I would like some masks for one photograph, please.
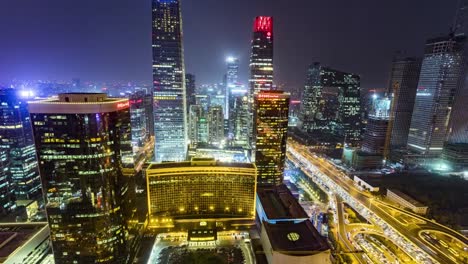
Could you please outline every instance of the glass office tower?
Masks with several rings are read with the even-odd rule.
[[[406,148],[408,137],[409,129],[411,122],[411,118],[413,110],[421,65],[421,59],[417,58],[401,58],[393,61],[388,90],[388,94],[392,97],[392,101],[391,110],[386,142],[385,156],[388,156],[391,151],[401,148]]]
[[[196,78],[194,74],[191,74],[187,73],[186,75],[185,73],[186,87],[186,107],[188,112],[191,105],[195,105],[196,103]]]
[[[286,154],[287,131],[288,127],[289,99],[289,94],[279,91],[261,91],[255,95],[254,129],[255,147],[255,160],[258,171],[258,185],[267,185],[272,184],[277,185],[282,184],[283,180],[284,165]]]
[[[250,71],[250,94],[252,97],[254,93],[264,90],[271,90],[273,86],[273,18],[266,16],[260,16],[255,18],[251,46]]]
[[[424,158],[435,158],[442,153],[443,147],[446,140],[455,95],[463,74],[463,50],[466,40],[466,36],[449,36],[431,39],[426,42],[424,58],[422,64],[411,123],[407,143],[409,149],[424,156]]]
[[[10,185],[9,173],[8,168],[8,162],[7,153],[4,149],[0,149],[0,215],[3,216],[8,214],[11,210],[14,205],[14,201],[12,200],[13,194],[13,190]]]
[[[330,135],[345,143],[349,146],[358,146],[361,139],[361,128],[362,130],[361,117],[360,88],[360,77],[354,74],[342,72],[331,68],[322,66],[320,63],[316,62],[308,68],[306,83],[304,88],[299,116],[299,125],[302,131],[321,136]]]
[[[229,57],[226,59],[227,69],[225,85],[225,109],[224,117],[227,121],[228,120],[230,129],[229,132],[232,133],[232,121],[230,120],[230,115],[232,114],[231,103],[231,93],[233,89],[235,89],[238,82],[239,59],[233,57]]]
[[[135,211],[134,188],[132,184],[134,177],[133,164],[124,164],[123,159],[132,154],[129,101],[125,99],[110,99],[104,94],[60,94],[58,98],[32,102],[30,104],[30,111],[41,177],[55,263],[129,263],[132,245],[128,228],[131,215]]]
[[[187,145],[186,124],[186,106],[185,75],[182,40],[182,23],[180,5],[179,0],[152,0],[152,32],[153,70],[154,104],[155,140],[155,161],[159,162],[164,161],[180,161],[186,158]]]
[[[41,197],[41,184],[35,150],[30,118],[29,115],[27,101],[30,95],[30,91],[22,91],[11,89],[0,89],[0,148],[5,150],[8,159],[9,183],[10,187],[14,192],[15,199],[35,199]]]

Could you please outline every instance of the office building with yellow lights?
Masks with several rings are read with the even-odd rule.
[[[289,103],[290,99],[289,94],[276,90],[274,91],[261,91],[255,95],[254,125],[255,147],[254,157],[258,171],[258,183],[262,185],[280,185],[283,181],[283,176],[286,153],[286,146],[288,125]]]
[[[129,263],[135,243],[131,217],[135,210],[133,164],[125,164],[126,157],[132,154],[129,100],[125,99],[107,98],[107,94],[95,93],[70,93],[58,95],[58,98],[30,102],[29,106],[40,172],[53,252],[56,263]]]
[[[185,222],[189,220],[200,221],[200,219],[211,220],[216,222],[242,220],[254,221],[255,214],[256,166],[251,163],[226,163],[217,161],[211,158],[194,158],[190,161],[180,162],[152,163],[146,171],[147,179],[149,214],[150,218],[150,227],[156,228],[161,227],[174,227],[178,222]]]

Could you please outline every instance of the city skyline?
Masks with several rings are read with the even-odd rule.
[[[405,50],[408,56],[422,56],[422,47],[426,39],[446,32],[450,26],[457,1],[396,1],[378,4],[368,0],[357,8],[341,1],[322,3],[303,1],[295,7],[284,3],[265,1],[249,2],[249,9],[242,9],[247,1],[217,2],[207,0],[199,2],[182,1],[182,11],[184,18],[184,43],[187,73],[194,73],[199,83],[221,82],[224,62],[227,56],[237,56],[240,61],[239,75],[242,82],[247,84],[251,24],[256,15],[272,15],[279,24],[275,29],[278,50],[275,55],[275,82],[294,88],[303,87],[303,76],[310,61],[322,61],[324,65],[332,65],[362,76],[363,88],[385,87],[392,58],[396,50]],[[151,49],[147,46],[151,39],[149,23],[151,19],[150,3],[117,1],[112,1],[112,12],[103,12],[110,1],[95,2],[86,0],[72,5],[53,0],[45,10],[40,3],[31,3],[26,7],[20,3],[0,3],[0,29],[6,39],[0,43],[0,73],[0,81],[7,81],[14,78],[51,79],[69,79],[77,77],[86,80],[112,80],[117,79],[151,81]],[[214,32],[223,32],[225,26],[231,34],[218,34],[208,43],[204,40]],[[336,20],[323,23],[321,17],[327,14],[336,14]],[[78,22],[83,12],[87,14],[86,23]],[[206,63],[205,67],[196,67],[202,58]],[[32,21],[41,21],[40,25],[30,27]],[[394,12],[398,12],[399,20],[392,19]],[[402,24],[407,29],[401,32]]]
[[[256,263],[372,264],[405,263],[431,264],[468,263],[468,108],[463,107],[468,101],[468,0],[459,0],[448,18],[430,2],[376,1],[364,0],[360,2],[297,0],[294,4],[275,1],[152,0],[150,5],[103,0],[92,4],[84,0],[74,7],[50,2],[51,8],[34,18],[31,28],[44,27],[43,35],[28,38],[31,48],[24,50],[8,37],[0,45],[0,60],[10,64],[13,73],[26,57],[37,72],[85,73],[105,78],[121,71],[119,77],[147,75],[139,58],[147,49],[151,81],[88,81],[86,76],[69,76],[67,81],[13,80],[0,84],[0,262],[36,264],[97,263],[109,264]],[[143,49],[136,48],[149,24],[152,32]],[[97,43],[103,39],[111,40],[119,28],[119,40],[108,41],[105,51]],[[39,67],[30,52],[45,56]],[[63,41],[52,39],[49,30],[54,28]],[[5,33],[16,32],[15,17]],[[135,51],[131,64],[125,52],[127,48]],[[140,9],[151,14],[151,18],[131,12]],[[99,36],[84,38],[92,27]],[[400,45],[411,53],[393,52]],[[237,33],[249,31],[248,42]],[[26,79],[34,80],[36,74],[26,71]],[[66,68],[57,61],[69,58]],[[212,71],[219,57],[223,63]],[[126,29],[136,34],[129,40]],[[20,6],[11,4],[11,14]],[[424,35],[424,43],[413,48]],[[107,12],[101,19],[92,16]],[[122,11],[119,21],[112,20]],[[431,23],[424,16],[432,14]],[[39,7],[31,4],[28,11]]]

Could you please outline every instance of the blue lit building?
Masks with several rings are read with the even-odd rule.
[[[231,94],[231,90],[235,89],[238,82],[238,78],[239,60],[236,58],[232,57],[228,57],[226,60],[227,66],[226,81],[225,86],[225,108],[224,115],[226,120],[229,120],[230,116],[232,113],[230,106],[231,106],[231,100],[230,98]],[[230,123],[230,127],[231,129],[232,127],[231,122]],[[233,132],[230,128],[230,131],[228,132]]]
[[[0,148],[6,151],[8,162],[9,184],[14,192],[15,199],[34,199],[41,196],[41,184],[35,151],[30,118],[28,111],[27,101],[31,95],[31,92],[20,91],[12,89],[0,89]]]
[[[14,203],[12,200],[13,192],[10,186],[10,181],[8,173],[8,167],[7,154],[5,150],[1,149],[0,150],[0,215],[5,215],[10,212],[10,211],[14,205]]]
[[[180,5],[179,0],[152,0],[152,32],[153,38],[152,42],[153,60],[154,111],[155,133],[155,162],[168,161],[180,161],[185,160],[187,148],[186,117],[186,106],[185,75],[182,40],[182,25]]]
[[[447,36],[428,40],[425,47],[425,54],[422,64],[411,123],[409,131],[407,146],[412,151],[420,155],[426,161],[436,158],[441,154],[446,140],[455,97],[459,83],[463,77],[463,68],[464,64],[463,51],[466,41],[466,36]]]

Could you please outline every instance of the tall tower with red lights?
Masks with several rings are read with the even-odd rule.
[[[255,111],[254,96],[262,91],[269,91],[273,89],[273,18],[268,16],[259,16],[254,19],[253,34],[251,44],[250,71],[250,88],[248,96],[249,108],[251,113],[249,118],[250,124],[248,124],[249,130],[249,144],[253,152],[252,158],[255,159],[255,142],[256,144],[255,134],[253,128],[255,121],[253,115]]]
[[[255,18],[253,32],[253,36],[251,44],[250,71],[251,71],[250,80],[250,93],[253,98],[253,93],[259,93],[257,92],[272,90],[273,84],[273,18],[266,16],[260,16]]]

